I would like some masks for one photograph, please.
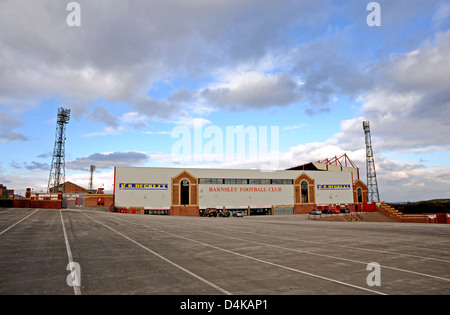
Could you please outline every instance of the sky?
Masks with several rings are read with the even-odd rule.
[[[71,118],[66,127],[65,156],[65,179],[87,188],[89,181],[89,166],[95,164],[94,187],[112,191],[115,166],[160,167],[189,167],[281,169],[345,154],[360,168],[361,180],[366,181],[366,149],[362,122],[369,120],[380,199],[389,202],[425,200],[450,197],[450,2],[442,0],[380,0],[376,9],[363,0],[336,1],[330,0],[299,1],[237,0],[116,0],[76,1],[77,7],[67,6],[71,1],[37,0],[0,0],[0,183],[22,195],[27,187],[46,193],[55,140],[57,109],[63,107],[71,110]],[[248,135],[240,144],[238,131]]]

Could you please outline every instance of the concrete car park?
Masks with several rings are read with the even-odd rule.
[[[265,216],[252,216],[220,218],[125,214],[85,209],[24,209],[0,208],[0,294],[96,295],[101,294],[232,295],[368,294],[450,294],[450,230],[448,225],[386,222],[336,222],[307,220],[307,215]],[[371,280],[375,270],[368,268],[375,263],[380,266],[378,277],[380,281],[376,286]]]

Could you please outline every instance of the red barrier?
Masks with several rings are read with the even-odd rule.
[[[447,215],[445,214],[436,214],[437,219],[437,223],[446,224],[447,224]]]
[[[450,215],[448,214],[431,214],[433,215],[428,215],[427,223],[435,223],[446,224],[450,223],[450,219],[449,221]]]
[[[362,209],[357,210],[360,211],[361,211],[361,210],[365,212],[376,212],[377,210],[376,206],[377,206],[375,202],[371,202],[369,203],[363,203]]]

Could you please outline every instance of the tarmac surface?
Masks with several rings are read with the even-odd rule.
[[[450,224],[422,224],[387,222],[336,222],[307,220],[307,215],[298,215],[215,218],[123,214],[87,209],[64,209],[60,210],[0,208],[0,295],[102,295],[106,294],[193,295],[369,295],[385,294],[404,295],[450,295]]]

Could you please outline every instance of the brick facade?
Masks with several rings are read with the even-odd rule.
[[[198,189],[198,179],[188,172],[184,171],[171,179],[171,185],[172,189],[170,215],[195,216],[199,216]],[[183,180],[187,180],[189,183],[189,200],[186,204],[182,204],[181,195],[181,186]]]
[[[354,203],[358,205],[360,204],[367,203],[368,201],[368,188],[366,184],[364,183],[359,179],[357,179],[353,184],[353,199]],[[361,195],[360,200],[358,200],[358,189],[361,193]]]
[[[304,214],[309,213],[312,209],[316,208],[315,199],[315,180],[310,177],[305,173],[301,173],[294,181],[294,214]],[[306,182],[308,187],[307,192],[308,190],[307,203],[303,202],[302,197],[302,192],[301,188],[302,182]]]
[[[113,202],[113,198],[114,198],[113,194],[90,194],[85,196],[85,202],[84,206],[87,207],[109,207]]]

